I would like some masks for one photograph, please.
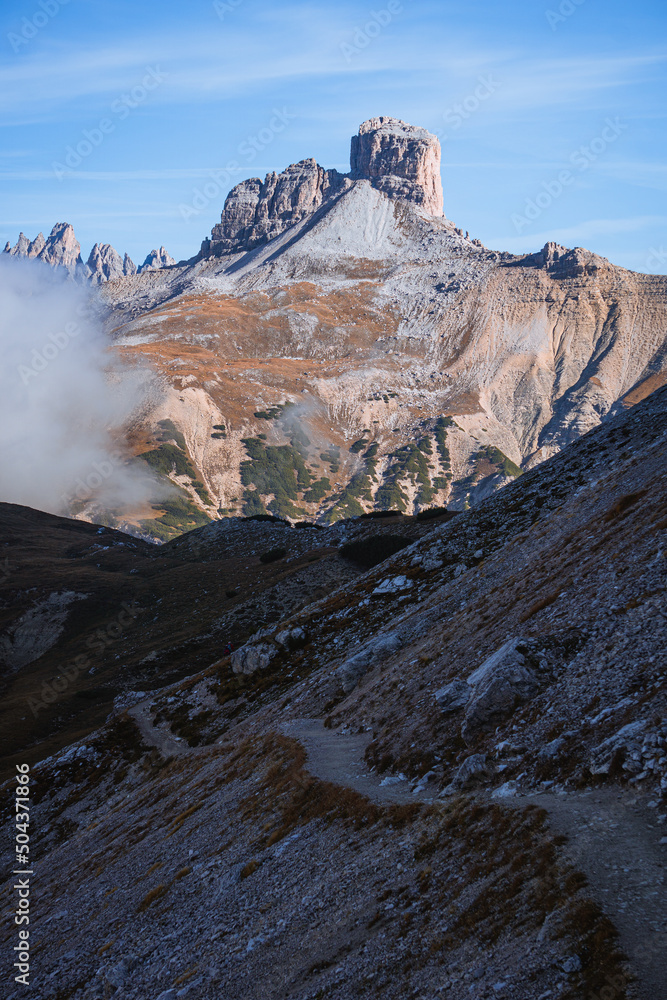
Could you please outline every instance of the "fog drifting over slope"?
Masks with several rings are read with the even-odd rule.
[[[3,255],[0,259],[0,415],[3,443],[0,465],[0,499],[59,514],[69,513],[72,500],[92,500],[106,508],[122,509],[157,495],[160,487],[150,476],[125,464],[128,454],[122,449],[122,427],[156,389],[147,371],[124,367],[109,354],[109,342],[102,328],[93,292],[74,283],[65,272],[31,260],[22,260]]]

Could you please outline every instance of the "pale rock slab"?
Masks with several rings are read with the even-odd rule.
[[[348,659],[337,669],[336,674],[345,693],[351,692],[368,671],[402,648],[403,640],[398,632],[390,632],[379,635],[363,645],[357,653]]]

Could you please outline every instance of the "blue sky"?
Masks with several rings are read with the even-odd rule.
[[[667,274],[667,172],[665,114],[667,87],[667,15],[663,2],[603,0],[515,0],[511,3],[435,0],[336,1],[184,0],[22,0],[3,4],[0,20],[0,191],[0,238],[14,243],[21,228],[30,238],[61,220],[73,223],[85,258],[94,242],[108,242],[140,263],[150,249],[163,244],[177,260],[193,255],[220,215],[225,195],[234,183],[313,155],[324,166],[348,170],[349,138],[363,120],[384,113],[424,126],[442,136],[445,214],[490,247],[518,252],[540,248],[547,240],[587,247],[628,268]]]

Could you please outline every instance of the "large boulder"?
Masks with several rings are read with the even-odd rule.
[[[464,679],[456,679],[435,692],[435,700],[438,707],[443,714],[449,714],[465,707],[472,696],[472,691],[470,686]]]
[[[538,661],[536,657],[530,655],[530,644],[526,639],[514,638],[507,642],[468,676],[467,683],[472,689],[472,695],[467,704],[462,729],[462,736],[468,742],[482,730],[493,728],[510,715],[518,705],[525,703],[538,691],[540,681],[536,668]]]
[[[441,791],[440,796],[445,797],[453,794],[480,779],[492,776],[494,772],[494,766],[487,761],[486,754],[473,754],[464,760],[455,773],[450,784]]]
[[[259,670],[266,669],[279,650],[275,646],[267,643],[259,643],[261,644],[245,645],[231,653],[231,664],[233,672],[237,674],[251,674]]]
[[[291,651],[303,648],[307,641],[306,632],[302,626],[297,626],[291,629],[285,629],[279,632],[275,636],[275,641],[287,650]]]
[[[365,643],[356,654],[350,657],[337,669],[336,674],[345,693],[351,692],[368,671],[402,648],[403,641],[398,632],[388,632],[380,635]]]

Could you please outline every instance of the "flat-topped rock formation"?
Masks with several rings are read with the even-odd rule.
[[[376,117],[365,122],[360,126],[358,135],[351,138],[351,177],[355,179],[369,178],[373,185],[393,199],[399,199],[417,204],[434,217],[443,215],[443,194],[440,173],[441,153],[439,140],[426,129],[410,125],[392,117]]]

